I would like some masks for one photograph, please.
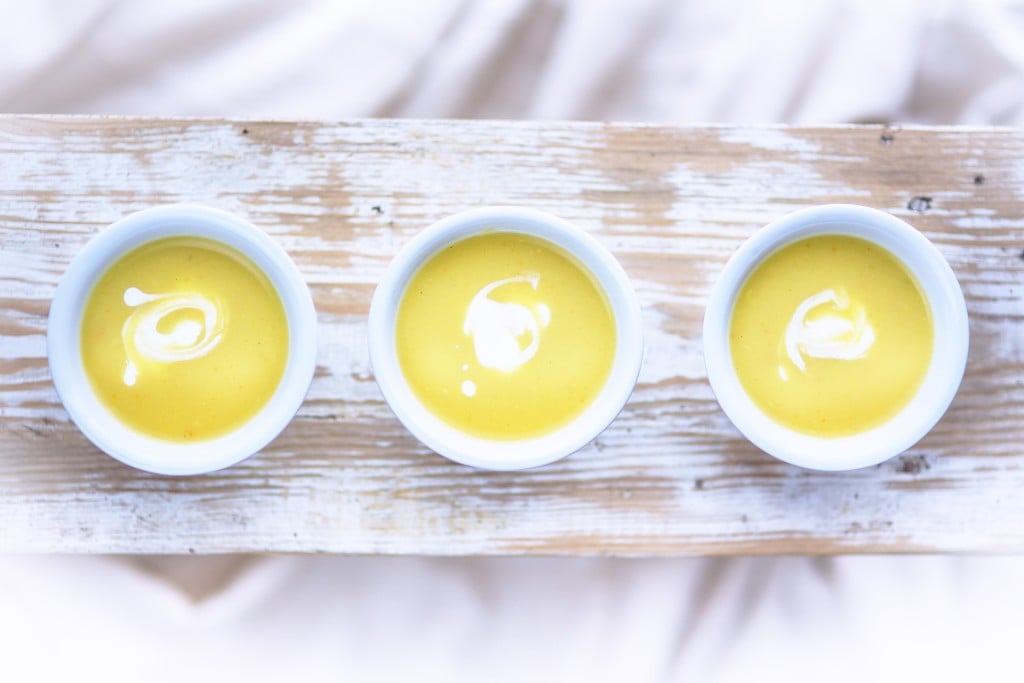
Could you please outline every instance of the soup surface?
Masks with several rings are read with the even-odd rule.
[[[173,237],[149,242],[121,257],[100,278],[88,298],[81,325],[81,352],[88,379],[103,403],[125,424],[147,435],[178,442],[206,440],[228,433],[255,416],[268,402],[283,376],[289,345],[287,323],[282,302],[266,275],[247,258],[225,245],[198,237]]]
[[[755,403],[768,415],[786,427],[812,435],[834,437],[857,433],[880,425],[904,408],[919,389],[931,361],[934,337],[930,308],[916,280],[889,251],[863,239],[840,235],[820,235],[786,245],[758,266],[743,285],[735,303],[730,325],[730,347],[732,360],[741,384]]]
[[[543,240],[518,233],[488,232],[453,243],[426,261],[409,281],[400,303],[396,323],[396,346],[400,366],[415,395],[437,417],[461,431],[478,437],[507,440],[536,437],[557,429],[581,414],[593,401],[609,377],[616,346],[615,322],[604,293],[589,274],[573,257]]]

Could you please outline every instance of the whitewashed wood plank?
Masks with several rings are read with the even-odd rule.
[[[1024,354],[1022,350],[1024,214],[1024,131],[998,129],[842,127],[814,129],[444,121],[285,122],[74,117],[0,117],[0,550],[133,553],[263,551],[459,554],[533,553],[649,555],[808,552],[1018,551],[1024,549],[1024,473]],[[313,289],[321,327],[318,370],[307,401],[290,428],[264,452],[234,468],[207,476],[173,479],[136,472],[97,452],[71,425],[51,386],[45,360],[45,317],[56,282],[74,254],[96,231],[131,211],[176,200],[208,203],[248,217],[289,250]],[[374,285],[399,247],[430,222],[473,205],[522,204],[551,211],[584,227],[615,252],[632,278],[644,307],[647,354],[637,390],[619,419],[589,447],[559,463],[532,472],[484,473],[455,465],[425,450],[400,427],[381,400],[367,363],[365,317]],[[699,335],[704,303],[724,260],[757,228],[793,208],[836,200],[871,205],[907,219],[935,241],[961,279],[972,320],[972,349],[964,385],[946,419],[904,456],[857,473],[815,473],[776,463],[743,440],[718,409],[704,377]]]

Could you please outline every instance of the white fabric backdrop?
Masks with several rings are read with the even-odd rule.
[[[614,561],[593,559],[465,559],[285,557],[264,560],[206,600],[195,604],[169,585],[108,558],[77,557],[0,559],[0,675],[4,680],[207,681],[524,681],[1020,681],[1021,563],[1018,558],[846,557],[839,560],[799,558]]]
[[[469,559],[276,557],[156,558],[12,557],[0,559],[0,680],[384,680],[722,680],[1022,680],[1019,645],[1024,635],[1024,558],[885,557],[637,560],[583,559]],[[1024,125],[1024,2],[784,0],[664,0],[352,1],[186,0],[171,2],[0,0],[0,111],[322,118],[384,116],[816,123],[882,121]]]

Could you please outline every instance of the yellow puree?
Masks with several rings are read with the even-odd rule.
[[[284,307],[267,277],[246,257],[223,245],[201,238],[173,237],[146,244],[122,257],[102,275],[88,298],[81,326],[81,351],[86,373],[101,401],[127,425],[150,436],[178,442],[211,439],[231,431],[255,416],[269,400],[283,375],[289,343]]]
[[[595,398],[609,376],[617,342],[614,320],[603,291],[571,256],[543,241],[523,234],[495,232],[471,237],[452,244],[426,262],[409,282],[399,307],[396,324],[396,343],[400,366],[414,393],[433,414],[461,431],[484,438],[511,439],[535,437],[553,431],[578,416]]]
[[[828,437],[849,435],[881,425],[907,405],[921,384],[932,356],[934,333],[930,309],[915,279],[891,253],[873,243],[849,236],[825,235],[812,237],[787,246],[767,258],[745,281],[733,310],[730,331],[731,356],[741,383],[754,402],[778,423],[806,434]]]

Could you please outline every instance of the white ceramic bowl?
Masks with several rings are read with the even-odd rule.
[[[99,233],[79,252],[62,277],[51,304],[47,336],[49,366],[56,390],[73,421],[96,446],[127,465],[158,474],[183,475],[211,472],[237,463],[262,449],[282,431],[299,408],[311,383],[316,363],[316,316],[310,292],[296,266],[282,249],[263,232],[241,218],[213,208],[182,204],[156,207],[131,214]],[[289,352],[283,378],[266,406],[243,426],[218,438],[186,444],[150,437],[129,427],[104,408],[87,380],[80,351],[80,332],[83,310],[95,283],[108,268],[123,255],[147,242],[173,236],[198,236],[224,243],[245,255],[265,273],[282,299],[289,331]]]
[[[767,453],[791,464],[817,470],[849,470],[877,464],[908,449],[923,437],[940,419],[957,393],[965,368],[969,342],[969,325],[964,299],[954,272],[934,245],[917,230],[886,212],[856,205],[825,205],[799,210],[770,223],[745,242],[725,266],[712,292],[704,317],[703,346],[709,382],[724,412],[744,436]],[[771,254],[794,241],[821,234],[840,234],[858,237],[882,246],[902,261],[920,284],[931,310],[934,328],[934,350],[927,373],[917,393],[903,410],[880,426],[855,435],[832,438],[815,437],[793,431],[772,420],[757,407],[742,388],[732,363],[729,336],[731,315],[738,292],[752,271]]]
[[[579,450],[607,427],[621,410],[635,386],[642,360],[642,323],[639,305],[625,272],[608,250],[586,232],[552,215],[535,210],[512,207],[489,207],[464,212],[441,220],[418,234],[397,255],[374,294],[369,315],[369,351],[375,378],[390,408],[410,432],[432,450],[455,461],[479,468],[495,470],[518,470],[547,464]],[[614,315],[617,337],[617,345],[610,376],[598,396],[583,413],[567,425],[541,437],[512,441],[484,439],[461,432],[436,417],[416,398],[399,367],[395,338],[395,323],[398,306],[407,284],[422,264],[448,244],[490,230],[523,233],[544,239],[571,254],[589,271],[604,290]]]

